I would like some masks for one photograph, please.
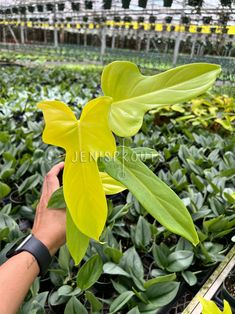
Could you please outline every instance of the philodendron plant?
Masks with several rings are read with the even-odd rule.
[[[44,142],[64,148],[66,152],[63,180],[63,187],[56,191],[47,206],[53,207],[53,200],[60,199],[64,196],[65,203],[56,204],[56,208],[66,206],[67,210],[67,245],[76,264],[80,262],[84,255],[91,239],[98,240],[104,228],[107,216],[107,206],[105,194],[115,194],[127,188],[150,214],[166,228],[172,232],[182,236],[195,245],[199,242],[197,233],[190,215],[183,203],[172,190],[144,165],[138,155],[138,151],[123,146],[117,148],[113,133],[122,137],[129,137],[135,135],[141,127],[144,115],[148,111],[167,104],[174,104],[188,100],[201,94],[211,87],[220,71],[220,66],[211,64],[193,64],[181,66],[154,76],[143,76],[136,65],[130,62],[118,61],[105,66],[102,76],[101,83],[104,95],[92,100],[85,105],[79,120],[68,106],[62,102],[49,100],[41,102],[38,106],[43,112],[46,124],[43,134]]]

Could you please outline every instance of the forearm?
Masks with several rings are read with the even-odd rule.
[[[5,263],[0,267],[0,293],[1,297],[0,306],[0,314],[15,314],[18,310],[26,295],[33,282],[38,275],[40,270],[37,262],[35,258],[28,252],[24,251],[12,257]]]

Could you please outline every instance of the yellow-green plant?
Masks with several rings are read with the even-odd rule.
[[[58,101],[43,101],[38,106],[43,112],[46,124],[43,135],[43,139],[46,143],[62,147],[66,152],[65,165],[63,177],[63,190],[67,208],[67,243],[70,251],[76,263],[80,262],[88,246],[90,238],[98,240],[105,225],[107,214],[107,208],[105,193],[117,193],[126,187],[131,191],[150,214],[169,230],[184,237],[196,245],[199,241],[192,219],[185,206],[173,191],[158,178],[140,161],[135,153],[127,148],[117,149],[113,133],[123,137],[135,135],[141,127],[144,114],[149,110],[165,104],[177,103],[204,93],[213,83],[220,71],[220,66],[208,64],[194,64],[182,66],[154,76],[143,76],[139,71],[136,65],[129,62],[114,62],[104,68],[102,76],[102,88],[105,96],[94,99],[87,103],[82,112],[79,121],[68,106]],[[106,173],[99,173],[97,162],[99,157],[107,157],[102,161]],[[125,171],[126,176],[122,178],[119,171]],[[117,151],[119,156],[114,158]],[[112,178],[107,175],[108,172]]]
[[[206,300],[206,299],[199,296],[198,298],[203,307],[202,312],[202,314],[232,314],[232,312],[231,308],[229,304],[225,299],[224,301],[224,308],[222,312],[215,303],[216,302],[214,302],[210,300]]]

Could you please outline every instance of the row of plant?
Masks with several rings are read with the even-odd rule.
[[[154,313],[174,299],[183,282],[196,289],[210,267],[221,261],[230,247],[231,235],[235,225],[234,206],[235,193],[234,186],[234,138],[225,127],[214,128],[214,114],[218,104],[234,114],[234,104],[231,99],[215,97],[211,99],[206,96],[193,101],[192,110],[189,104],[175,106],[171,111],[166,106],[156,113],[146,115],[141,131],[132,138],[118,139],[120,144],[133,148],[150,168],[179,195],[190,212],[200,237],[200,245],[195,248],[186,240],[173,234],[157,223],[144,209],[131,193],[124,192],[114,197],[109,197],[108,204],[109,213],[106,227],[101,237],[103,244],[92,241],[81,266],[75,267],[66,246],[62,247],[49,272],[41,281],[37,279],[30,291],[20,313],[42,313],[48,308],[57,313],[108,313]],[[41,113],[36,108],[36,103],[43,99],[59,99],[67,103],[79,117],[82,108],[89,99],[96,97],[99,93],[99,83],[100,69],[88,67],[75,72],[67,69],[50,70],[21,68],[17,67],[4,67],[0,78],[2,89],[0,101],[1,105],[0,114],[1,121],[0,144],[1,157],[0,180],[1,223],[0,240],[1,249],[0,260],[4,261],[6,252],[13,243],[19,239],[32,223],[43,177],[53,163],[62,159],[62,150],[43,144],[41,140],[43,125]],[[185,107],[185,117],[194,113],[194,120],[187,126],[177,113],[182,111]],[[211,109],[206,111],[203,105]],[[196,111],[200,112],[198,120]],[[206,126],[204,120],[209,122]]]
[[[141,68],[156,72],[166,70],[170,68],[172,63],[172,56],[169,54],[165,54],[158,52],[151,52],[147,53],[143,52],[139,52],[127,51],[123,49],[107,49],[105,55],[101,56],[98,48],[86,47],[63,46],[56,48],[48,46],[47,47],[35,46],[27,46],[17,47],[12,51],[12,47],[2,45],[2,48],[8,49],[6,51],[0,53],[0,61],[13,62],[17,61],[26,62],[34,62],[37,64],[48,62],[91,62],[106,64],[116,60],[122,60],[124,59],[138,64]],[[201,62],[216,63],[221,65],[223,70],[219,78],[222,82],[230,82],[232,85],[235,81],[235,77],[233,69],[234,65],[234,60],[231,58],[227,58],[209,57],[211,56],[189,58],[191,57],[181,54],[178,59],[177,65],[182,65],[188,63]],[[232,90],[228,93],[231,94]]]

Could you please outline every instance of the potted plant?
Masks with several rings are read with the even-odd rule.
[[[112,4],[112,0],[103,0],[103,8],[106,10],[111,9]]]
[[[9,15],[10,13],[11,15],[11,10],[9,8],[5,10],[5,14]]]
[[[54,9],[54,5],[51,3],[47,3],[46,6],[47,11],[53,11]]]
[[[94,16],[94,18],[93,19],[95,23],[100,23],[100,17],[98,16]]]
[[[93,4],[92,1],[90,1],[86,0],[85,3],[85,9],[90,10],[93,8]]]
[[[65,4],[63,3],[58,3],[57,6],[59,11],[63,11],[65,7]]]
[[[75,11],[79,11],[80,9],[80,3],[72,2],[72,10]]]
[[[19,10],[18,11],[18,7],[14,7],[13,6],[12,11],[14,14],[18,14]]]
[[[149,23],[155,23],[156,19],[156,16],[152,15],[150,15],[149,18]]]
[[[190,22],[190,17],[184,16],[182,16],[181,20],[182,24],[189,24]]]
[[[203,1],[204,0],[188,0],[188,4],[189,6],[198,7],[202,7]]]
[[[139,7],[146,8],[147,4],[147,1],[149,0],[138,0],[138,3]]]
[[[144,17],[143,16],[139,16],[137,21],[139,22],[137,23],[143,23],[144,21]]]
[[[21,6],[20,9],[20,13],[22,14],[26,14],[26,7],[25,6]]]
[[[37,6],[37,11],[39,12],[43,12],[44,10],[44,9],[43,5],[39,4]]]
[[[204,24],[210,24],[212,20],[212,16],[204,16],[202,19]]]
[[[128,16],[124,16],[123,21],[126,22],[132,22],[132,17],[127,15]]]
[[[166,7],[171,7],[173,2],[173,0],[163,0],[163,6]]]
[[[221,5],[223,6],[227,6],[231,7],[232,3],[232,0],[220,0]]]
[[[121,17],[119,16],[114,16],[114,22],[118,22],[117,23],[121,21]]]
[[[122,8],[127,9],[129,9],[130,3],[131,0],[122,0]]]
[[[224,280],[222,290],[222,295],[229,303],[231,307],[233,312],[235,311],[235,273],[230,273],[230,275]]]
[[[28,11],[31,13],[33,13],[35,9],[35,7],[31,5],[29,6],[28,7]]]
[[[171,22],[173,18],[172,16],[167,16],[165,17],[165,21],[167,24],[171,23]]]
[[[82,17],[83,22],[87,23],[88,21],[88,16],[86,14],[84,17],[83,15],[83,19]]]

